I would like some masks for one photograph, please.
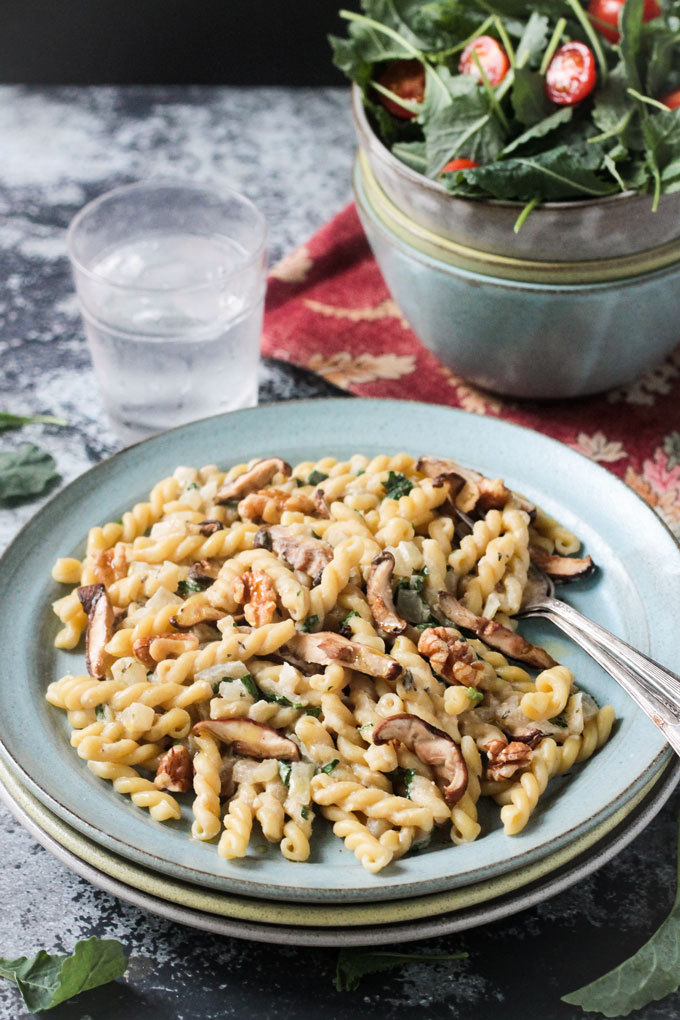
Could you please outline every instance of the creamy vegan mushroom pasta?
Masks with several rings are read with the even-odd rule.
[[[403,454],[298,463],[293,469],[277,456],[229,469],[180,467],[119,521],[90,529],[85,559],[60,559],[53,569],[54,580],[76,587],[53,605],[62,625],[55,644],[72,650],[85,632],[87,675],[67,675],[48,686],[47,701],[68,712],[72,743],[91,770],[159,821],[181,816],[177,794],[193,793],[193,838],[218,840],[218,854],[228,859],[245,856],[254,824],[292,861],[307,860],[315,814],[322,813],[366,869],[375,872],[428,839],[434,827],[447,826],[454,844],[469,842],[481,834],[476,805],[481,794],[496,798],[506,834],[522,831],[550,779],[592,755],[609,737],[615,713],[574,687],[572,673],[515,631],[512,616],[520,607],[531,557],[552,574],[574,575],[592,569],[591,559],[576,559],[578,538],[497,480],[489,479],[449,461]]]

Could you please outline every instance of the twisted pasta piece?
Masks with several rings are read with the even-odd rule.
[[[461,746],[461,751],[466,764],[468,776],[468,784],[465,794],[452,809],[451,814],[452,825],[451,832],[451,839],[454,844],[460,844],[474,841],[478,836],[481,830],[478,820],[476,805],[481,792],[480,782],[482,771],[482,763],[480,754],[474,739],[468,735],[462,737]]]
[[[71,745],[77,748],[77,752],[80,757],[89,761],[108,762],[131,766],[148,763],[151,759],[155,759],[163,750],[160,745],[151,743],[139,744],[134,740],[124,737],[124,726],[119,722],[97,722],[81,730],[75,731],[71,734]]]
[[[88,768],[98,777],[112,782],[115,791],[123,795],[129,795],[135,806],[148,809],[152,818],[157,821],[181,818],[181,809],[176,800],[169,794],[156,788],[152,782],[139,776],[135,769],[118,763],[88,760]]]
[[[241,783],[237,795],[230,801],[228,813],[224,818],[224,828],[218,846],[218,852],[220,856],[226,859],[240,858],[245,857],[252,830],[253,816],[253,806],[257,795],[256,786],[249,783]]]
[[[160,663],[156,671],[160,681],[181,684],[192,675],[219,663],[225,663],[235,659],[247,660],[257,655],[268,656],[275,652],[292,638],[295,632],[294,620],[290,619],[279,623],[267,624],[248,633],[244,631],[227,632],[221,641],[212,642],[202,649],[185,652],[177,660],[170,660]]]
[[[192,807],[194,818],[191,831],[194,838],[204,841],[212,840],[220,830],[220,797],[221,781],[220,777],[221,757],[217,741],[210,733],[202,733],[194,738],[198,749],[193,761],[194,776],[193,781],[195,796]]]
[[[75,558],[58,558],[52,569],[51,575],[56,582],[77,585],[80,583],[82,572],[82,565],[81,561]]]
[[[564,666],[555,666],[542,672],[535,678],[535,692],[525,693],[520,702],[520,708],[528,718],[534,721],[551,719],[563,712],[565,708],[570,695],[573,682],[573,673]]]
[[[393,851],[371,835],[367,827],[360,822],[355,814],[333,805],[329,805],[322,808],[323,815],[333,823],[333,831],[335,835],[344,840],[346,847],[353,852],[364,868],[372,873],[376,873],[388,865],[393,857]]]
[[[340,543],[334,550],[333,559],[327,564],[322,573],[320,582],[311,592],[309,598],[309,610],[311,615],[317,616],[319,620],[323,621],[327,613],[336,603],[339,595],[349,582],[352,571],[359,563],[364,553],[364,542],[358,535]]]
[[[484,518],[476,521],[470,534],[465,536],[461,540],[459,548],[453,551],[449,557],[449,564],[457,578],[461,578],[470,572],[486,550],[490,542],[501,534],[502,522],[502,515],[500,511],[493,509],[487,512]]]
[[[79,641],[81,636],[87,625],[88,619],[86,614],[81,605],[76,591],[75,590],[68,595],[52,603],[52,608],[62,624],[64,625],[55,638],[54,643],[57,648],[64,649],[74,649]]]
[[[501,817],[506,835],[515,835],[524,829],[551,777],[558,773],[561,762],[561,757],[555,741],[550,738],[544,738],[533,753],[529,769],[521,774],[518,781],[512,784],[506,795],[508,801],[501,809]]]
[[[317,774],[312,781],[312,797],[314,802],[322,806],[334,805],[350,812],[358,812],[369,818],[387,819],[393,826],[414,826],[430,832],[434,823],[432,812],[428,807],[417,806],[406,798],[397,796],[376,788],[367,788],[358,783],[347,781],[337,781],[325,774]]]

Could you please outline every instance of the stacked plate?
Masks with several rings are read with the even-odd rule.
[[[504,916],[556,893],[602,864],[641,831],[674,789],[679,774],[661,734],[588,657],[541,622],[531,622],[525,633],[574,671],[579,687],[615,707],[618,721],[610,742],[589,762],[550,784],[527,828],[517,838],[504,836],[495,806],[481,808],[482,835],[475,843],[454,847],[444,836],[420,853],[402,858],[377,875],[367,873],[321,819],[315,823],[311,858],[302,864],[288,861],[255,835],[247,858],[237,861],[222,861],[213,846],[190,839],[190,798],[178,822],[157,823],[89,771],[70,746],[66,719],[43,700],[47,684],[61,674],[85,672],[82,652],[56,652],[50,602],[61,594],[50,578],[50,566],[59,555],[82,555],[83,533],[90,523],[114,519],[146,495],[151,481],[167,476],[178,464],[233,463],[276,453],[290,461],[404,450],[457,457],[518,489],[580,535],[601,570],[596,579],[569,590],[569,602],[674,669],[675,641],[666,607],[677,603],[680,589],[677,543],[654,513],[615,477],[569,449],[528,430],[446,409],[406,402],[333,400],[291,403],[221,416],[166,433],[117,455],[68,486],[27,525],[3,558],[0,574],[0,779],[8,806],[36,838],[81,875],[122,897],[172,919],[216,932],[266,941],[321,945],[376,944],[455,931]]]

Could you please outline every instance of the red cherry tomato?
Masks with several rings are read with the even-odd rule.
[[[612,43],[618,43],[620,36],[618,29],[619,15],[625,0],[591,0],[587,10],[595,28],[602,36]],[[661,16],[661,9],[656,0],[644,0],[642,21],[646,22]]]
[[[582,42],[574,41],[565,44],[558,48],[549,65],[545,77],[545,90],[547,98],[558,105],[567,106],[577,104],[592,92],[596,83],[596,74],[595,61],[591,50]]]
[[[390,64],[377,79],[380,84],[403,99],[409,101],[422,102],[425,94],[425,71],[423,65],[416,59],[398,60]],[[416,114],[406,109],[387,97],[379,94],[379,101],[389,112],[398,118],[406,120],[415,118]]]
[[[445,165],[440,173],[442,174],[459,170],[475,168],[480,165],[474,161],[464,158],[454,158]]]
[[[509,60],[505,51],[499,43],[491,37],[483,35],[476,38],[464,49],[459,64],[459,73],[473,75],[481,82],[481,77],[479,69],[473,57],[473,52],[476,54],[490,84],[495,87],[503,80],[509,69]]]
[[[661,97],[659,101],[670,109],[676,109],[680,107],[680,89],[677,89]]]

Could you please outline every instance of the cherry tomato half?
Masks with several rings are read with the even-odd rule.
[[[489,82],[492,86],[496,86],[503,80],[509,69],[509,60],[505,51],[497,41],[489,36],[482,35],[473,40],[463,51],[458,67],[460,74],[467,74],[476,76],[478,81],[482,81],[479,69],[472,54],[476,53],[479,62],[484,71]]]
[[[588,8],[588,12],[598,33],[612,43],[618,43],[620,36],[618,29],[619,16],[625,0],[591,0]],[[661,16],[661,9],[656,0],[644,0],[642,21],[646,22]]]
[[[448,162],[443,168],[440,173],[442,174],[459,170],[475,168],[480,165],[474,161],[464,158],[455,158]]]
[[[659,101],[670,109],[676,109],[680,107],[680,89],[677,89],[660,97]]]
[[[425,71],[423,66],[416,58],[407,60],[398,60],[390,64],[377,79],[380,84],[403,99],[409,101],[422,102],[425,94]],[[378,94],[379,101],[387,110],[397,118],[406,120],[413,119],[416,115],[382,94]]]
[[[558,105],[567,106],[577,104],[592,92],[596,83],[596,74],[595,61],[591,50],[582,42],[574,41],[565,44],[558,48],[549,65],[545,77],[545,90],[547,98]]]

